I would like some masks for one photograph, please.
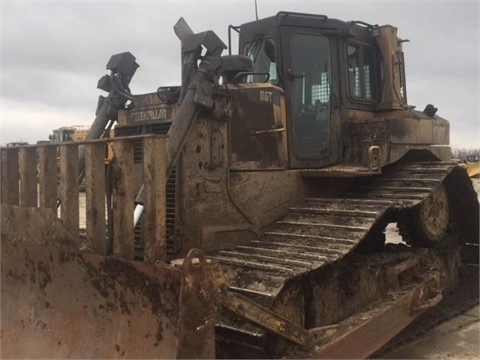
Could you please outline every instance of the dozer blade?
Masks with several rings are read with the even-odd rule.
[[[19,229],[16,235],[2,228],[1,253],[1,358],[210,358],[214,357],[214,323],[210,318],[214,312],[213,303],[203,303],[196,295],[200,285],[203,297],[212,298],[213,292],[208,269],[202,266],[188,267],[188,270],[175,268],[166,264],[150,264],[109,256],[101,256],[76,250],[70,246],[47,243],[42,244],[25,241],[25,232]],[[195,347],[186,347],[182,345],[195,336]],[[61,228],[61,223],[56,219],[57,230]],[[7,212],[1,215],[9,215],[9,209],[1,207]],[[4,217],[1,223],[8,229],[6,222]],[[35,211],[39,209],[31,208],[27,211]],[[14,222],[15,217],[8,216]],[[40,226],[39,233],[44,233]]]

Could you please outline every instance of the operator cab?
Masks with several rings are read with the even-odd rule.
[[[248,23],[240,26],[239,53],[251,59],[253,63],[253,74],[247,78],[247,82],[262,83],[267,77],[269,82],[283,89],[286,103],[286,110],[290,168],[314,168],[323,167],[344,161],[345,145],[346,140],[342,132],[350,111],[355,110],[371,113],[371,118],[382,100],[382,81],[383,69],[381,52],[376,38],[379,34],[379,27],[359,22],[344,22],[321,15],[310,15],[294,13],[280,12],[276,16]],[[401,103],[406,103],[403,86]],[[403,68],[398,72],[403,75]]]

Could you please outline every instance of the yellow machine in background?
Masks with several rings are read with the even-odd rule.
[[[478,177],[480,174],[480,156],[478,155],[467,155],[466,157],[465,164],[467,172],[470,178],[471,177]]]
[[[70,141],[77,142],[85,140],[90,129],[90,126],[86,125],[75,125],[71,126],[66,126],[58,128],[53,130],[51,135],[49,135],[49,139],[51,143],[55,143],[70,142]],[[113,146],[111,143],[107,143],[105,151],[105,163],[108,164],[113,158]],[[114,130],[110,129],[105,131],[104,137],[114,137]]]
[[[85,139],[88,133],[90,126],[82,125],[77,125],[73,126],[67,126],[54,129],[52,133],[49,137],[50,142],[54,143],[58,143],[72,141],[80,141]]]

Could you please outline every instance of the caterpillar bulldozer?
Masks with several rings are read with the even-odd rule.
[[[477,197],[465,169],[451,159],[448,121],[437,115],[433,104],[420,111],[407,104],[406,79],[402,42],[395,27],[371,25],[360,21],[343,22],[320,15],[280,12],[275,16],[229,28],[229,50],[232,32],[239,33],[239,55],[221,55],[227,47],[212,30],[195,34],[182,18],[173,28],[181,41],[182,85],[160,88],[150,94],[132,95],[128,86],[138,66],[132,53],[115,54],[106,66],[112,72],[101,79],[97,87],[110,93],[99,100],[95,120],[84,143],[60,171],[61,182],[74,175],[71,185],[87,176],[87,218],[101,215],[103,220],[87,221],[87,240],[94,238],[95,245],[72,233],[76,223],[66,216],[77,195],[68,192],[74,185],[61,187],[60,216],[56,197],[47,210],[40,189],[39,200],[26,205],[25,175],[8,182],[8,175],[17,174],[7,149],[2,149],[2,225],[2,353],[7,357],[183,357],[366,358],[382,346],[423,312],[439,303],[445,293],[454,289],[461,269],[469,263],[478,272],[479,208]],[[130,145],[116,146],[111,178],[106,185],[92,175],[93,147],[107,140],[96,140],[115,122],[114,146],[128,140]],[[89,196],[98,189],[104,200],[106,189],[108,225],[103,218],[105,203],[95,209]],[[393,243],[385,236],[386,225],[396,223],[404,241]],[[26,155],[19,154],[20,169],[26,170]],[[89,226],[100,228],[100,236],[91,233]],[[70,155],[65,144],[60,161]],[[16,198],[6,186],[16,186]]]
[[[53,130],[51,135],[49,135],[49,140],[53,142],[58,142],[56,143],[67,141],[80,141],[84,139],[88,133],[88,126],[78,125],[73,126],[66,126],[58,128]]]

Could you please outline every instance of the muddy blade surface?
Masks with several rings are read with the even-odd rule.
[[[177,354],[177,336],[182,273],[171,268],[88,254],[46,245],[32,245],[2,241],[1,248],[1,358],[174,358]]]

